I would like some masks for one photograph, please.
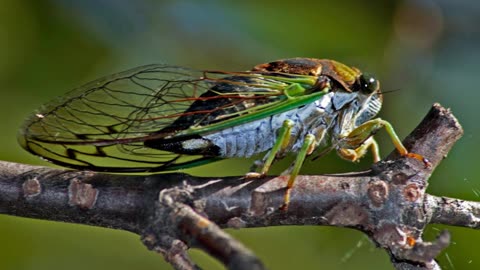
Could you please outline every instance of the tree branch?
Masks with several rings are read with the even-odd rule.
[[[455,142],[461,137],[463,130],[449,110],[435,104],[420,124],[404,141],[407,148],[428,158],[433,165],[427,168],[420,161],[401,157],[394,151],[386,160],[373,165],[369,171],[344,174],[312,176],[299,176],[291,195],[291,202],[287,211],[280,211],[288,177],[282,176],[251,180],[243,177],[203,178],[182,174],[161,174],[141,176],[112,175],[83,171],[74,171],[0,162],[0,211],[5,214],[85,224],[127,230],[140,234],[146,247],[161,253],[177,269],[199,269],[185,254],[187,247],[199,247],[218,259],[230,269],[263,269],[261,262],[247,248],[220,229],[228,227],[239,228],[284,225],[324,225],[355,228],[365,233],[380,247],[387,251],[396,269],[441,269],[433,259],[450,243],[448,232],[442,232],[434,242],[422,241],[422,234],[427,224],[435,223],[477,228],[479,223],[480,203],[437,197],[427,194],[428,179],[435,168],[447,154]]]

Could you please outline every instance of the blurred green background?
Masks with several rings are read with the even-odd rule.
[[[161,62],[203,69],[246,70],[256,64],[284,58],[297,57],[331,58],[376,74],[381,81],[383,90],[392,92],[386,95],[381,117],[392,122],[401,138],[407,135],[419,122],[435,101],[450,107],[463,125],[465,134],[431,179],[429,190],[432,194],[479,201],[480,188],[478,159],[479,143],[475,136],[479,131],[477,105],[480,99],[480,93],[477,81],[480,61],[480,2],[464,0],[366,1],[205,1],[106,1],[85,0],[30,1],[2,0],[0,4],[0,115],[2,126],[0,156],[2,160],[33,164],[50,165],[24,151],[16,144],[16,133],[24,118],[42,104],[59,95],[90,80],[139,65]],[[147,250],[136,235],[122,231],[5,216],[0,216],[0,269],[91,269],[171,269],[160,256]],[[270,269],[392,269],[387,255],[373,246],[361,233],[348,229],[297,226],[228,231],[256,252]],[[438,258],[443,269],[480,269],[477,249],[480,245],[480,232],[452,227],[453,244]],[[314,163],[307,163],[301,173],[342,172],[368,168],[370,161],[367,157],[361,164],[349,164],[332,154]],[[215,165],[215,175],[241,175],[247,171],[252,160],[229,160],[222,163],[223,172]],[[194,250],[190,254],[206,269],[221,269],[221,265],[201,252]],[[384,156],[394,148],[383,132],[379,137]],[[212,166],[205,166],[187,172],[200,175],[212,175]],[[430,240],[442,226],[431,226],[426,234]],[[286,163],[274,167],[273,173],[279,173]]]

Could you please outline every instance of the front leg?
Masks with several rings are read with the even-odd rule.
[[[350,161],[355,162],[359,161],[367,152],[368,149],[370,149],[372,153],[373,157],[373,162],[375,163],[380,161],[380,157],[379,148],[378,144],[375,139],[371,136],[357,148],[356,149],[340,148],[337,151],[340,157],[341,157],[346,160]]]
[[[404,146],[396,134],[391,124],[383,119],[377,118],[366,122],[356,128],[347,135],[341,139],[340,147],[337,151],[341,157],[351,161],[355,161],[365,155],[367,148],[371,147],[374,157],[374,161],[376,162],[380,160],[378,146],[372,136],[381,129],[385,128],[393,143],[398,152],[403,156],[416,159],[422,161],[427,166],[431,165],[429,161],[421,155],[409,152]]]

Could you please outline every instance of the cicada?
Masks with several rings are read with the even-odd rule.
[[[187,68],[167,65],[147,65],[95,80],[45,105],[27,119],[19,135],[19,141],[23,148],[56,164],[72,168],[106,172],[124,172],[128,173],[173,171],[232,157],[247,157],[264,152],[264,158],[256,163],[256,172],[248,173],[249,178],[266,175],[273,162],[284,157],[287,153],[296,153],[296,159],[289,170],[290,176],[286,189],[290,191],[306,157],[318,150],[323,153],[334,150],[343,158],[350,161],[358,161],[370,148],[375,162],[380,160],[379,150],[373,135],[384,126],[400,154],[427,162],[422,156],[407,151],[395,133],[390,123],[375,117],[381,108],[382,98],[379,81],[375,77],[333,60],[304,58],[293,58],[258,65],[246,72],[200,71]],[[286,192],[285,203],[289,202],[289,192]]]

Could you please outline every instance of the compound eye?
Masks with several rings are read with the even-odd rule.
[[[370,94],[379,90],[380,84],[378,80],[373,76],[368,74],[362,74],[360,77],[361,91],[367,94]]]

